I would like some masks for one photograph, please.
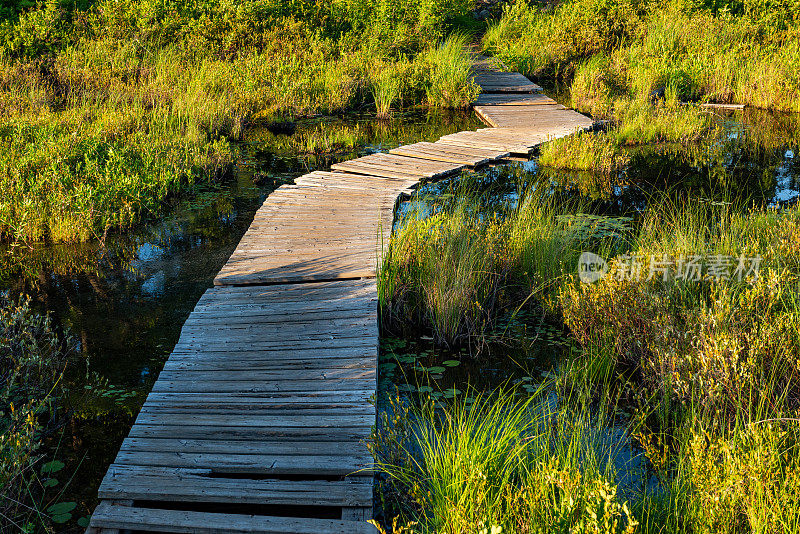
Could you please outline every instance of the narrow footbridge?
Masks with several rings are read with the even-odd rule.
[[[541,142],[589,127],[591,120],[556,103],[523,75],[496,70],[485,58],[475,58],[475,81],[484,89],[473,108],[490,127],[446,135],[435,143],[423,142],[333,165],[330,172],[315,171],[273,191],[257,212],[250,228],[184,325],[181,336],[99,489],[100,503],[93,514],[89,531],[127,530],[186,533],[253,532],[321,534],[371,532],[373,463],[365,445],[377,417],[371,399],[376,393],[378,349],[376,270],[389,242],[397,199],[421,182],[516,156],[526,157]]]

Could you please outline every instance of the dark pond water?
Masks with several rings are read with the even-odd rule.
[[[232,181],[198,190],[191,200],[177,201],[166,216],[132,232],[108,237],[104,244],[45,246],[4,251],[0,263],[0,287],[14,294],[31,294],[37,307],[48,312],[79,339],[82,360],[69,374],[74,393],[70,403],[74,414],[51,445],[50,454],[67,462],[64,479],[74,477],[60,500],[78,501],[75,519],[94,508],[97,488],[154,380],[178,338],[182,324],[246,230],[258,206],[273,189],[312,169],[325,169],[334,161],[480,126],[471,115],[459,114],[442,116],[411,115],[377,123],[366,117],[320,118],[303,121],[292,135],[275,135],[265,128],[252,129],[241,146],[241,156]],[[485,192],[489,203],[512,203],[529,184],[545,184],[568,195],[580,195],[592,200],[600,211],[623,213],[639,210],[663,191],[704,199],[783,205],[797,200],[800,189],[800,163],[796,157],[799,118],[755,112],[718,116],[725,133],[717,141],[687,148],[668,146],[635,149],[628,171],[610,179],[586,173],[557,172],[538,167],[535,160],[469,174],[422,187],[423,197],[429,194],[443,198],[457,194],[464,181]],[[428,388],[446,398],[448,389],[491,388],[510,380],[523,382],[546,373],[557,363],[565,342],[559,329],[520,317],[510,328],[515,339],[534,343],[510,343],[501,336],[476,359],[463,352],[438,351],[429,339],[417,336],[383,338],[381,368],[385,387],[391,383],[409,391]],[[64,528],[77,529],[74,519]]]

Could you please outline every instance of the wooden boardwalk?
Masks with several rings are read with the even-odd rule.
[[[376,392],[378,349],[376,271],[390,239],[396,200],[420,182],[503,160],[511,155],[526,156],[541,142],[591,126],[591,120],[554,102],[523,75],[495,70],[484,57],[475,59],[475,80],[483,89],[474,110],[491,127],[444,136],[435,143],[421,142],[333,165],[330,172],[315,171],[277,189],[265,201],[238,246],[185,323],[178,342],[101,485],[89,532],[120,530],[192,533],[257,532],[310,534],[376,532],[365,520],[371,517],[373,499],[371,458],[365,444],[377,417],[371,399]]]

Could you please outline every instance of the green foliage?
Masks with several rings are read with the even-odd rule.
[[[533,4],[520,0],[507,7],[501,20],[487,30],[483,42],[485,50],[527,75],[548,79],[570,78],[574,71],[576,62],[605,50],[613,50],[638,30],[640,23],[638,16],[642,11],[645,3],[638,0],[579,0],[560,3],[554,6]]]
[[[63,394],[62,375],[69,359],[76,354],[76,343],[72,338],[62,336],[57,333],[49,316],[35,313],[27,300],[16,303],[4,299],[0,304],[0,485],[3,489],[3,498],[0,502],[0,514],[19,528],[39,522],[38,509],[41,505],[40,498],[46,488],[58,485],[56,474],[63,469],[64,463],[55,459],[42,465],[38,475],[35,466],[41,459],[39,452],[48,420],[52,426],[57,411],[59,396]],[[69,520],[76,503],[51,503],[45,512],[54,522],[59,523]]]
[[[562,299],[565,320],[577,338],[594,352],[614,353],[622,366],[638,368],[641,373],[641,386],[651,394],[664,395],[679,402],[692,402],[695,410],[720,415],[739,413],[758,400],[778,405],[785,394],[794,399],[800,398],[800,336],[800,306],[796,292],[799,278],[800,254],[794,239],[799,232],[797,209],[782,216],[768,212],[751,216],[725,212],[721,209],[690,208],[680,209],[671,206],[651,211],[643,223],[632,252],[647,257],[677,257],[690,254],[762,257],[765,266],[758,279],[749,283],[702,281],[684,284],[649,281],[616,280],[613,275],[593,284],[564,287]]]
[[[423,299],[424,285],[472,291],[459,302],[466,318],[479,311],[484,321],[460,324],[462,339],[477,335],[500,309],[517,307],[531,295],[555,317],[561,317],[580,347],[563,366],[567,370],[544,402],[531,402],[526,409],[502,396],[480,398],[471,406],[463,396],[452,406],[434,405],[412,408],[395,401],[379,428],[374,449],[379,467],[390,476],[381,496],[400,513],[398,522],[417,532],[457,532],[502,527],[502,532],[615,531],[699,533],[794,532],[798,529],[800,363],[800,208],[745,210],[681,200],[651,206],[632,229],[629,220],[583,215],[579,206],[559,205],[535,196],[524,197],[516,211],[487,213],[485,205],[458,204],[444,210],[434,206],[432,216],[407,222],[394,241],[379,282],[384,311],[403,302],[402,318],[442,304]],[[580,250],[594,251],[609,259],[624,250],[642,259],[696,255],[762,258],[759,276],[745,279],[681,281],[660,278],[634,280],[618,277],[619,260],[612,260],[609,275],[591,284],[577,282],[572,272]],[[647,459],[641,487],[627,487],[623,504],[608,468],[585,451],[602,450],[602,442],[587,439],[603,433],[604,410],[618,392],[635,415],[622,420]],[[588,411],[576,392],[596,400],[601,412]],[[550,291],[514,292],[527,277],[530,289],[549,287]],[[529,382],[522,387],[536,396],[542,391]],[[443,329],[432,320],[426,324],[439,334]],[[455,273],[437,279],[433,270]],[[613,458],[612,450],[595,458]],[[424,396],[431,387],[413,390]]]
[[[465,197],[453,206],[434,207],[433,215],[424,210],[407,214],[401,229],[393,235],[388,256],[384,260],[379,277],[379,294],[385,310],[384,320],[425,326],[432,329],[437,343],[455,345],[468,341],[477,342],[482,335],[492,330],[504,309],[521,307],[534,296],[545,301],[565,275],[572,272],[582,249],[590,244],[604,247],[618,235],[616,219],[582,214],[579,206],[559,206],[553,199],[539,193],[526,194],[515,209],[481,215],[479,197],[462,191]],[[505,301],[499,300],[507,288],[515,288],[509,292],[514,296]]]
[[[381,115],[399,102],[415,105],[425,100],[432,107],[464,107],[478,91],[468,80],[469,65],[462,38],[443,39],[452,21],[470,10],[471,0],[433,0],[411,3],[388,0],[336,0],[332,2],[259,0],[227,1],[100,0],[91,6],[68,1],[51,0],[0,22],[0,186],[6,192],[0,202],[0,237],[13,241],[71,241],[92,239],[160,213],[169,197],[193,190],[194,184],[221,178],[236,158],[229,142],[240,139],[247,124],[262,117],[333,113],[374,101]]]
[[[439,46],[426,52],[420,59],[421,63],[423,82],[427,103],[432,107],[439,108],[465,108],[476,98],[480,91],[479,87],[471,80],[471,62],[466,50],[466,38],[462,36],[451,36]]]

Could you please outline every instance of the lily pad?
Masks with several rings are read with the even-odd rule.
[[[442,362],[442,366],[443,365],[447,367],[454,367],[459,366],[461,362],[458,360],[447,360]]]
[[[59,471],[65,467],[64,463],[58,460],[54,460],[46,463],[42,466],[41,471],[43,474],[54,473]]]
[[[47,512],[51,517],[52,520],[57,523],[63,523],[69,520],[72,516],[71,512],[78,505],[74,502],[60,502],[47,508]]]
[[[442,373],[446,370],[444,367],[438,366],[435,366],[427,368],[427,372],[428,372],[432,374],[438,374]]]

